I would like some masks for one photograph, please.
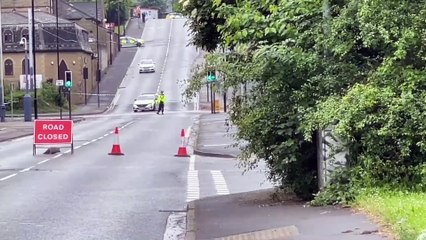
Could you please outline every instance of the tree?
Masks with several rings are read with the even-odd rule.
[[[224,18],[219,16],[219,13],[217,7],[213,2],[213,0],[187,0],[185,2],[183,12],[190,17],[189,25],[193,35],[192,38],[191,43],[198,47],[202,49],[210,52],[216,50],[222,41],[222,37],[218,30],[218,26],[224,24],[225,20]],[[228,4],[234,4],[236,0],[224,0]]]
[[[113,22],[117,26],[119,22],[123,24],[129,19],[129,9],[133,1],[129,0],[122,0],[121,2],[118,0],[105,0],[106,16],[108,22]],[[118,20],[118,16],[120,16],[120,21],[119,21]],[[119,12],[121,14],[118,14],[118,10]]]
[[[326,201],[331,202],[350,200],[352,196],[341,196],[354,193],[353,187],[390,185],[412,189],[424,189],[426,149],[426,122],[423,117],[426,110],[424,45],[426,8],[421,1],[395,1],[391,3],[378,0],[361,1],[357,0],[340,0],[330,1],[330,18],[323,18],[323,2],[318,0],[256,1],[245,0],[228,4],[219,0],[212,3],[205,0],[190,0],[191,19],[195,22],[190,26],[195,33],[195,44],[214,50],[219,45],[231,49],[230,53],[212,53],[206,60],[226,77],[220,80],[224,87],[239,88],[241,84],[249,84],[253,86],[248,95],[235,97],[231,111],[232,122],[238,126],[237,140],[243,140],[248,142],[241,155],[242,163],[250,168],[256,166],[257,162],[248,159],[253,155],[268,162],[269,178],[290,188],[300,195],[309,198],[316,190],[315,172],[316,150],[315,133],[319,129],[334,125],[334,132],[344,139],[351,154],[347,170],[341,171],[328,188],[331,192]],[[197,91],[204,79],[203,70],[192,79],[187,94]]]
[[[160,10],[161,12],[165,12],[167,8],[167,5],[165,0],[138,0],[141,7],[146,8],[156,8]]]

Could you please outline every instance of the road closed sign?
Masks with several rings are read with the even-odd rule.
[[[34,120],[34,144],[72,144],[72,136],[73,120]]]

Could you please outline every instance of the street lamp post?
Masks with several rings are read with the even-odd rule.
[[[100,84],[101,78],[100,61],[100,57],[99,52],[100,54],[99,47],[99,26],[98,7],[98,0],[96,0],[96,21],[96,41],[97,59],[97,69],[96,73],[97,77],[96,79],[97,83],[97,98],[98,108],[100,108]]]
[[[35,29],[35,2],[36,1],[32,0],[31,9],[31,18],[32,32],[31,30],[32,45],[33,53],[32,51],[33,64],[32,62],[33,73],[32,71],[34,82],[34,118],[37,119],[38,119],[38,105],[37,96],[36,73],[36,48]]]
[[[59,45],[59,15],[58,4],[58,0],[56,0],[55,6],[56,24],[56,52],[57,70],[57,80],[60,80],[60,64]],[[60,119],[64,118],[62,116],[62,86],[59,86],[58,90],[59,98],[59,111]]]
[[[110,51],[109,50],[110,54],[110,65],[112,65],[113,61],[112,46],[113,38],[113,34],[112,29],[113,28],[109,27],[110,41],[109,47]]]
[[[0,2],[0,31],[1,35],[0,40],[0,70],[1,74],[0,77],[0,122],[5,122],[5,118],[6,112],[4,100],[4,70],[3,51],[3,43],[2,39],[3,39],[2,34],[1,8],[1,0]]]
[[[25,51],[25,57],[24,62],[25,68],[24,66],[25,72],[25,94],[23,98],[24,104],[24,121],[27,122],[33,121],[32,120],[31,101],[31,96],[29,95],[29,91],[28,66],[28,46],[27,39],[24,37],[22,37],[20,43],[20,45],[24,45]]]

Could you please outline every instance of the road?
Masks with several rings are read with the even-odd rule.
[[[182,86],[177,82],[188,77],[191,67],[198,55],[196,49],[187,46],[189,38],[183,19],[165,20],[148,20],[143,35],[147,45],[138,49],[133,60],[113,101],[113,107],[106,114],[85,116],[86,120],[74,125],[75,152],[72,156],[69,149],[61,148],[61,153],[45,156],[40,148],[36,156],[32,156],[32,136],[0,144],[0,240],[29,239],[34,240],[43,239],[68,240],[79,239],[121,239],[143,240],[182,239],[175,236],[182,234],[185,223],[183,213],[187,202],[202,197],[227,194],[254,189],[259,185],[260,180],[243,180],[240,171],[232,170],[236,163],[229,160],[218,161],[204,157],[179,158],[174,156],[181,142],[180,133],[181,129],[185,129],[187,133],[200,113],[193,110],[193,104],[184,105],[181,100]],[[168,99],[164,115],[158,115],[154,112],[132,113],[132,101],[141,93],[156,92],[163,89]],[[157,64],[156,73],[138,74],[137,64],[140,58],[153,58]],[[125,156],[108,156],[114,141],[114,130],[117,126],[120,131],[120,144]]]
[[[186,77],[197,54],[194,48],[186,46],[188,38],[183,19],[169,20],[148,20],[143,35],[147,45],[138,50],[119,91],[115,99],[115,107],[108,114],[88,117],[86,121],[75,125],[74,135],[76,150],[72,156],[65,148],[61,154],[52,156],[43,155],[41,149],[36,157],[31,156],[31,137],[0,144],[0,235],[2,240],[16,239],[162,239],[169,214],[168,210],[183,210],[186,204],[186,186],[188,159],[174,157],[180,142],[180,130],[190,128],[197,113],[189,112],[180,102],[180,90],[176,80]],[[153,113],[133,113],[130,108],[134,98],[143,92],[155,92],[158,88],[164,90],[171,103],[166,105],[165,115],[157,115]],[[151,74],[138,74],[137,62],[142,57],[156,60],[158,72]],[[109,156],[114,137],[112,133],[115,127],[120,127],[120,143],[125,157]]]

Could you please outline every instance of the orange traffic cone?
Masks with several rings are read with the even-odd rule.
[[[174,156],[179,157],[189,157],[185,144],[185,132],[183,128],[181,131],[181,138],[182,140],[181,145],[178,150],[178,153]]]
[[[118,127],[115,128],[115,134],[114,132],[115,138],[115,139],[114,143],[112,147],[111,153],[108,154],[111,155],[124,155],[121,151],[120,145],[119,142],[119,134]]]

